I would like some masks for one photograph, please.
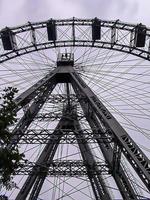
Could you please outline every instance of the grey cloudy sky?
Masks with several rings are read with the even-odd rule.
[[[0,29],[6,26],[15,26],[23,24],[29,21],[34,22],[39,21],[46,20],[50,18],[54,18],[59,19],[76,17],[77,18],[92,18],[97,17],[101,19],[111,20],[115,20],[119,19],[122,21],[132,23],[142,23],[150,27],[150,0],[0,0]],[[140,128],[138,127],[139,131],[143,125],[149,130],[149,124],[144,124],[148,121],[146,117],[143,123],[139,124]],[[25,78],[29,76],[28,73],[25,76]],[[144,144],[145,139],[140,144]],[[149,113],[145,111],[148,117]],[[21,81],[16,82],[16,84],[20,83]],[[140,92],[139,91],[139,95],[144,93]],[[107,82],[103,85],[107,85]],[[122,91],[120,88],[120,94]],[[141,109],[140,105],[138,108]],[[137,132],[137,134],[141,131]],[[134,137],[138,137],[137,135]],[[138,117],[138,111],[137,114]]]
[[[134,23],[138,23],[142,22],[143,23],[150,27],[150,17],[149,12],[150,4],[150,0],[0,0],[0,28],[7,26],[12,26],[22,24],[28,21],[34,22],[35,21],[47,20],[49,18],[69,18],[73,17],[82,18],[89,18],[98,17],[102,19],[106,19],[111,20],[119,19],[122,21]]]

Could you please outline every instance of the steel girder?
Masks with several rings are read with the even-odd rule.
[[[91,37],[87,37],[86,39],[82,40],[76,39],[78,38],[76,33],[78,28],[84,27],[89,26],[87,27],[92,27],[92,23],[93,19],[80,19],[72,18],[74,19],[58,20],[54,20],[57,26],[60,28],[64,26],[70,26],[71,30],[70,33],[71,33],[70,37],[71,39],[62,40],[61,38],[56,40],[57,41],[45,41],[40,40],[40,42],[36,44],[36,30],[38,30],[46,28],[46,27],[48,20],[43,22],[31,23],[31,22],[21,26],[9,28],[9,30],[13,32],[16,37],[21,35],[18,34],[20,34],[30,32],[32,33],[33,37],[31,37],[31,41],[28,42],[28,46],[27,43],[23,40],[22,39],[21,46],[17,47],[15,51],[4,52],[0,53],[0,63],[4,62],[4,61],[12,59],[16,57],[30,53],[36,51],[46,49],[58,47],[75,46],[90,46],[100,48],[112,49],[132,54],[148,60],[150,59],[149,42],[149,38],[150,30],[147,26],[146,28],[147,32],[146,34],[147,40],[147,45],[145,45],[145,48],[137,48],[134,44],[135,34],[135,30],[137,26],[137,24],[132,24],[124,23],[118,20],[114,21],[102,20],[100,18],[101,24],[101,28],[105,30],[105,29],[109,29],[111,32],[112,37],[108,40],[102,38],[101,40],[93,41]],[[127,39],[127,40],[118,39],[114,33],[119,31],[123,31],[120,33],[123,33]],[[128,41],[127,44],[123,42]]]
[[[16,126],[12,133],[11,143],[9,144],[9,148],[14,145],[18,143],[21,138],[25,133],[25,132],[41,108],[46,101],[48,97],[54,88],[56,84],[56,81],[54,80],[47,85],[43,88],[43,92],[40,93],[34,100],[30,107],[27,110],[21,119]]]
[[[78,143],[83,160],[87,165],[87,171],[88,177],[91,183],[96,200],[100,200],[100,199],[104,200],[108,200],[112,198],[111,197],[109,193],[108,189],[105,182],[104,181],[103,177],[99,174],[99,170],[97,166],[96,167],[96,162],[93,155],[89,145],[88,144],[84,135],[84,131],[83,133],[80,125],[78,121],[79,120],[74,120],[74,123],[75,133]],[[93,171],[93,167],[97,175],[93,175],[91,172],[92,169]]]
[[[62,112],[60,111],[56,112],[58,111],[54,112],[44,113],[39,113],[35,118],[35,120],[42,121],[49,121],[60,120],[62,116]],[[83,115],[79,114],[77,115],[81,118],[80,119],[84,117]]]
[[[116,183],[123,198],[127,200],[130,199],[138,199],[136,192],[135,190],[134,192],[134,187],[128,178],[123,169],[121,165],[120,167],[120,159],[115,159],[113,158],[116,156],[120,158],[121,154],[120,150],[119,153],[120,154],[115,153],[113,148],[109,141],[107,138],[110,137],[112,137],[112,144],[116,145],[116,141],[114,140],[113,135],[109,132],[111,131],[104,128],[106,127],[102,127],[102,125],[96,116],[95,113],[90,106],[89,106],[87,101],[86,100],[85,102],[83,97],[82,100],[80,102],[82,108],[88,122],[95,135],[97,135],[97,134],[101,136],[101,140],[100,138],[96,138],[96,142],[97,142],[99,146],[108,165],[112,175]],[[75,90],[77,89],[75,88],[74,88]],[[105,138],[105,139],[102,138],[106,137]]]
[[[18,143],[19,144],[47,144],[49,140],[49,137],[52,135],[53,131],[53,130],[44,129],[42,130],[38,129],[40,130],[33,129],[29,129],[25,132],[27,133],[23,135],[21,139]],[[83,131],[86,139],[89,143],[95,143],[97,138],[98,140],[99,138],[99,142],[102,141],[100,142],[110,143],[113,141],[112,137],[108,135],[109,136],[102,136],[98,133],[98,129],[92,130],[84,129]],[[65,143],[70,144],[75,143],[73,144],[77,143],[76,136],[75,138],[74,131],[67,129],[69,130],[62,129],[64,130],[60,130],[64,133],[62,137],[61,138],[60,143],[65,144]],[[56,142],[59,136],[59,135],[55,135],[52,139]],[[80,140],[80,136],[78,136],[79,138]],[[58,132],[60,131],[59,129]]]
[[[129,198],[125,195],[125,191],[127,192],[136,199],[136,195],[133,190],[127,177],[120,165],[120,153],[123,152],[127,159],[131,164],[143,182],[149,190],[150,179],[149,175],[150,171],[149,164],[149,160],[126,132],[116,120],[102,103],[74,70],[71,66],[64,69],[61,67],[53,77],[49,77],[48,84],[49,88],[45,89],[45,90],[42,94],[40,93],[37,99],[33,103],[33,108],[32,106],[28,109],[27,113],[32,113],[32,120],[27,120],[27,115],[24,116],[19,124],[15,130],[19,130],[19,135],[25,131],[23,128],[27,125],[28,126],[32,121],[56,84],[59,80],[59,76],[64,76],[64,80],[66,75],[66,74],[74,89],[76,94],[78,94],[79,100],[83,109],[85,113],[85,116],[93,116],[87,119],[92,129],[95,128],[102,129],[99,133],[106,137],[108,135],[112,137],[115,142],[117,150],[116,154],[112,154],[112,149],[110,149],[110,145],[105,143],[107,139],[100,143],[98,138],[96,139],[104,155],[106,160],[109,164],[109,168],[112,169],[117,163],[117,168],[111,172],[114,177],[122,195],[127,199]],[[29,180],[32,176],[32,180],[30,183],[30,186],[34,184],[34,189],[32,193],[37,195],[40,191],[40,187],[41,187],[44,180],[43,176],[41,177],[33,175],[28,177],[30,178],[26,180],[29,184]],[[94,184],[93,179],[90,179],[95,195],[97,190],[94,189]],[[85,98],[87,103],[81,103],[81,98],[83,102]],[[42,103],[40,100],[42,96],[43,98]],[[17,200],[21,199],[18,195]],[[124,189],[120,189],[122,185]],[[33,94],[33,91],[28,95]],[[76,140],[81,140],[81,137]],[[21,190],[24,191],[24,186]],[[30,112],[33,110],[35,112]],[[46,176],[48,172],[44,175]],[[20,139],[19,137],[17,141]],[[94,114],[92,115],[88,114]]]
[[[37,96],[40,95],[44,88],[48,86],[48,85],[52,86],[54,83],[55,82],[54,77],[59,69],[57,68],[51,72],[41,79],[39,81],[29,88],[15,99],[15,102],[17,106],[17,110],[18,110],[22,107],[29,103],[29,102]],[[51,80],[51,85],[50,83]]]
[[[53,158],[59,144],[60,140],[64,133],[63,133],[62,129],[68,127],[69,129],[71,128],[75,131],[77,140],[83,140],[79,142],[79,146],[83,158],[84,166],[79,163],[78,167],[82,167],[83,172],[87,171],[86,173],[90,179],[94,194],[95,194],[95,198],[98,200],[102,199],[103,200],[107,200],[111,199],[108,192],[107,188],[101,176],[102,171],[101,168],[104,168],[104,164],[99,166],[95,161],[91,151],[86,140],[82,134],[81,128],[77,119],[78,118],[71,120],[72,113],[69,113],[69,114],[64,112],[65,119],[63,116],[53,133],[50,137],[48,144],[45,147],[36,163],[29,175],[18,195],[15,200],[25,200],[29,193],[32,187],[32,190],[29,199],[31,200],[35,200],[39,197],[38,196],[43,184],[46,177],[49,173],[51,166],[54,170],[54,163],[55,165],[57,163],[53,162]],[[62,174],[62,170],[61,173],[59,168],[57,172],[57,166],[55,166],[56,171],[52,173],[55,175]],[[58,135],[58,139],[54,141],[53,138],[56,135]],[[66,168],[66,163],[67,163],[68,166],[68,162],[64,162]],[[69,167],[69,172],[71,173],[70,169]],[[69,116],[69,118],[65,117]],[[94,166],[94,170],[93,172],[93,168]],[[60,130],[59,132],[57,131]],[[79,133],[79,138],[78,136]],[[69,111],[70,112],[70,108]]]
[[[16,171],[15,174],[16,175],[30,175],[30,172],[31,174],[33,168],[36,169],[32,172],[35,174],[37,174],[41,175],[47,173],[48,176],[60,176],[75,177],[86,176],[87,174],[87,164],[81,160],[77,160],[57,161],[54,160],[53,162],[46,166],[44,163],[44,165],[35,163],[25,163],[27,164],[22,163],[24,166]],[[101,174],[103,175],[107,175],[111,173],[111,172],[108,167],[108,165],[103,162],[95,162],[95,165],[93,165],[93,169],[90,170],[91,175]],[[97,172],[94,170],[95,166],[99,168],[99,169]]]
[[[32,200],[37,199],[39,193],[41,189],[43,183],[48,173],[48,168],[47,168],[46,172],[44,167],[44,169],[45,173],[41,173],[40,175],[39,171],[42,171],[42,166],[49,166],[49,165],[52,161],[57,148],[59,144],[59,141],[62,135],[60,133],[64,134],[63,133],[63,132],[54,131],[52,135],[49,140],[48,144],[45,147],[32,170],[30,174],[24,184],[22,188],[18,194],[16,198],[16,200],[25,200],[30,191],[33,185],[33,189],[31,193],[30,197],[32,197]],[[65,120],[63,119],[62,118],[56,128],[57,129],[61,129],[64,124],[65,124]],[[53,137],[53,135],[57,135],[59,132],[59,136],[57,140],[58,141],[51,140],[51,137]],[[37,171],[37,165],[39,169]]]
[[[115,138],[118,146],[119,146],[126,157],[141,179],[149,191],[150,189],[150,161],[133,140],[118,122],[103,104],[92,91],[81,78],[75,71],[72,73],[70,73],[71,78],[70,78],[74,88],[76,88],[76,92],[78,90],[79,94],[82,96],[86,97],[86,99],[93,110],[101,122],[112,134]]]

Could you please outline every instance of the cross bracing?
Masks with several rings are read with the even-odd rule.
[[[74,20],[56,21],[57,28],[62,34],[62,38],[70,38],[70,32],[73,32],[73,41],[64,42],[62,46],[72,46],[76,47],[81,45],[85,47],[92,45],[92,48],[81,56],[81,60],[86,57],[84,64],[79,62],[77,66],[75,62],[71,62],[67,60],[59,63],[55,61],[47,73],[43,73],[42,77],[39,76],[38,81],[33,80],[33,86],[28,87],[24,87],[24,92],[16,98],[17,109],[20,114],[18,117],[18,123],[13,132],[12,142],[9,147],[16,144],[42,144],[44,145],[39,152],[44,155],[44,149],[49,143],[49,139],[51,139],[50,145],[53,153],[57,153],[58,142],[63,145],[67,144],[77,146],[80,151],[80,158],[74,163],[81,163],[85,170],[83,174],[78,170],[78,172],[87,176],[93,191],[93,198],[98,199],[112,199],[110,187],[105,179],[105,173],[99,173],[102,166],[107,166],[108,171],[115,183],[114,185],[117,189],[123,199],[141,199],[142,193],[137,192],[136,187],[135,179],[131,179],[124,166],[123,162],[123,158],[127,160],[128,164],[143,183],[149,190],[149,161],[147,157],[128,133],[126,130],[137,130],[147,137],[148,136],[146,127],[142,129],[130,121],[131,117],[140,118],[147,120],[149,115],[146,109],[142,109],[144,105],[148,105],[147,101],[149,97],[147,92],[148,76],[145,71],[144,75],[140,72],[135,72],[135,65],[131,65],[133,70],[131,74],[129,69],[123,71],[117,71],[120,64],[125,67],[124,63],[126,55],[115,65],[112,64],[118,59],[117,55],[106,56],[107,52],[103,51],[101,55],[102,63],[95,61],[99,55],[98,50],[93,50],[97,54],[91,54],[93,48],[110,48],[119,51],[135,54],[140,57],[148,60],[149,58],[146,48],[149,29],[144,33],[147,38],[145,46],[139,48],[135,40],[135,32],[136,26],[132,25],[124,24],[118,21],[114,22],[107,22],[101,21],[101,30],[103,34],[106,27],[110,28],[111,36],[110,44],[105,44],[103,40],[103,36],[109,39],[110,34],[105,34],[95,41],[86,39],[92,34],[88,32],[88,26],[91,27],[93,21],[87,20]],[[57,161],[54,155],[51,155],[54,159],[49,166],[54,163],[58,167],[53,174],[46,167],[44,176],[32,171],[38,166],[43,166],[36,161],[35,164],[29,165],[29,169],[31,173],[25,182],[16,199],[36,199],[42,192],[42,187],[46,180],[48,173],[55,176],[65,174],[66,169],[62,169],[62,174],[60,172],[62,165],[67,164],[63,161]],[[25,54],[39,50],[38,46],[43,45],[43,48],[48,48],[59,47],[59,43],[58,38],[51,42],[51,47],[46,44],[34,45],[35,50],[30,46],[22,47],[24,49],[16,49],[12,51],[8,51],[4,56],[8,60],[14,57],[22,55],[21,50]],[[123,121],[120,124],[112,114],[116,110],[110,106],[111,109],[107,109],[106,104],[112,101],[114,106],[114,103],[119,102],[117,106],[122,106],[120,112],[118,112],[119,116],[130,116],[127,122]],[[58,121],[67,127],[53,129],[45,126],[50,121]],[[103,163],[94,161],[96,156],[92,154],[94,148],[99,148],[103,157]],[[83,40],[77,41],[77,30],[80,25],[87,28],[87,29],[81,29],[80,36],[84,31]],[[128,41],[131,32],[131,39],[129,44],[122,45],[121,48],[114,49],[123,43],[120,38],[125,38],[124,43]],[[95,175],[88,167],[93,167],[90,162],[97,162]],[[30,31],[31,23],[21,28],[23,32]],[[126,39],[122,34],[119,30],[128,31]],[[69,163],[72,159],[68,159],[68,163],[68,168],[70,165],[70,176],[73,165]],[[17,28],[11,29],[16,35],[20,33]],[[73,27],[70,31],[65,29],[65,25]],[[137,103],[139,106],[132,104],[137,96]],[[96,71],[95,78],[93,74],[98,67],[103,70]],[[104,69],[103,65],[109,68],[112,65],[112,70]],[[99,99],[102,91],[102,98],[105,97],[107,101]],[[42,25],[40,24],[32,24],[35,29],[40,29],[40,26],[38,28],[34,25]],[[129,104],[130,108],[124,107],[125,103]],[[97,147],[92,147],[92,143],[97,143]],[[127,81],[134,83],[129,87]],[[101,90],[98,97],[94,94]],[[117,93],[112,93],[113,89],[117,89]],[[120,104],[120,98],[127,97],[122,100],[122,104]],[[96,85],[103,85],[103,90]],[[124,115],[121,115],[123,109],[126,110]],[[45,28],[47,22],[44,22],[43,28]],[[37,38],[37,33],[31,35]],[[142,66],[139,60],[137,66]],[[141,94],[137,88],[142,88]],[[41,55],[42,59],[48,55]],[[58,91],[61,96],[56,97]],[[128,96],[133,92],[135,96]],[[55,133],[57,137],[50,137]],[[27,52],[29,47],[33,50]],[[90,152],[86,154],[85,148]],[[59,25],[64,28],[59,30]],[[127,62],[132,64],[132,59]],[[49,67],[49,63],[43,65]],[[136,79],[138,76],[144,79]],[[48,161],[50,157],[44,158]],[[99,41],[103,46],[99,46]],[[62,119],[67,121],[62,123]],[[77,173],[77,171],[72,171],[72,173]],[[67,193],[63,193],[66,198]],[[20,74],[21,78],[25,75]],[[60,55],[66,56],[66,53]],[[123,127],[124,123],[127,129]],[[72,113],[75,108],[76,112]],[[84,162],[80,161],[81,157]],[[84,55],[92,55],[89,57]],[[36,76],[33,72],[32,76]],[[31,65],[36,65],[36,62]],[[29,85],[29,82],[24,83]],[[53,111],[49,112],[50,108]],[[68,115],[68,110],[71,115]],[[65,90],[61,92],[62,88]],[[136,112],[133,113],[134,108]],[[40,153],[38,156],[40,160]],[[64,91],[66,92],[64,97]],[[58,107],[55,107],[57,103]]]

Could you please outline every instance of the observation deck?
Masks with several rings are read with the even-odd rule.
[[[73,66],[74,64],[74,54],[70,53],[62,53],[58,54],[57,62],[57,66]]]

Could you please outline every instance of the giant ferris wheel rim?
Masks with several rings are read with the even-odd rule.
[[[147,90],[149,82],[148,76],[144,68],[141,63],[138,65],[139,60],[145,62],[150,60],[149,51],[144,48],[137,48],[134,46],[126,45],[123,43],[113,43],[100,40],[87,40],[75,38],[75,40],[67,39],[69,40],[63,40],[49,41],[33,44],[31,43],[25,47],[21,47],[11,51],[4,51],[3,55],[0,52],[0,64],[2,71],[1,77],[6,76],[2,81],[3,85],[1,86],[6,86],[6,84],[13,84],[18,87],[22,94],[23,91],[35,85],[39,81],[40,83],[40,78],[50,73],[56,66],[55,59],[53,60],[53,50],[57,57],[58,49],[67,49],[71,48],[78,57],[75,61],[75,69],[98,96],[102,101],[106,100],[105,102],[111,112],[117,116],[125,127],[131,132],[131,137],[135,132],[143,134],[139,136],[145,136],[149,138],[148,131],[149,127],[143,127],[142,121],[146,123],[149,116],[148,106],[149,106]],[[33,23],[29,22],[23,25],[14,27],[6,28],[10,30],[17,36],[23,33],[29,33],[33,30],[38,31],[45,29],[45,35],[47,38],[46,24],[50,19],[46,21]],[[62,28],[66,26],[72,27],[74,24],[78,27],[89,27],[90,31],[93,19],[80,19],[73,18],[69,19],[54,19],[58,28]],[[116,21],[105,21],[101,20],[102,24],[102,29],[107,28],[111,31],[114,26],[120,31],[125,31],[131,33],[136,28],[137,24],[130,24],[124,23],[118,20]],[[50,104],[50,114],[58,111],[62,109],[62,105],[55,107],[55,106],[61,99],[61,97],[58,101],[48,102],[32,124],[33,128],[40,123],[40,119],[46,119],[48,105]],[[63,97],[63,94],[67,92],[61,83],[56,89],[52,95],[56,95],[57,94]],[[34,129],[48,127],[53,117],[49,115],[48,121],[45,120],[41,126],[38,126]],[[37,155],[41,147],[35,147],[35,153],[29,159],[32,163],[34,156],[38,156]],[[137,57],[135,63],[132,64],[126,56],[130,56],[132,61],[132,55]],[[46,56],[50,59],[48,62],[40,57],[40,53],[46,53]],[[24,112],[28,107],[28,103],[26,107],[21,105],[20,117]],[[148,155],[147,151],[149,151],[148,146],[143,143],[144,140],[137,143],[148,149],[145,150]],[[83,60],[79,57],[86,55],[86,48],[91,50],[90,55],[87,54]],[[128,67],[120,65],[121,70],[117,68],[120,63],[124,62],[127,63]],[[23,148],[29,144],[20,144],[25,152],[27,154],[27,158],[29,157],[28,153]],[[146,35],[148,42],[150,30],[148,27]],[[30,143],[27,149],[32,155],[32,148],[30,151]],[[78,53],[80,47],[83,51],[80,56]],[[109,68],[108,61],[110,57],[111,68]],[[53,61],[55,64],[51,66],[49,61]],[[136,103],[135,98],[137,98],[137,102],[140,106],[134,105]],[[81,114],[81,120],[86,121]],[[86,122],[83,127],[88,128]],[[68,160],[72,154],[68,153]],[[85,61],[92,59],[91,63]],[[54,115],[55,121],[59,119]],[[78,110],[82,114],[80,106]],[[136,81],[137,76],[141,79]],[[83,66],[84,70],[82,71],[81,63]],[[117,50],[116,55],[112,54]],[[34,63],[34,58],[38,60]],[[93,64],[93,68],[88,66]],[[101,65],[98,70],[97,65]],[[103,65],[107,68],[104,70]],[[34,72],[35,65],[37,67]],[[45,70],[41,67],[45,66]],[[113,67],[117,69],[113,71]],[[135,67],[137,71],[133,71]],[[137,110],[137,114],[133,112]],[[116,62],[116,65],[111,63]],[[103,64],[103,57],[105,59]],[[102,84],[103,89],[100,88]],[[138,85],[144,85],[141,87]],[[117,55],[121,54],[120,57]],[[39,60],[42,61],[38,63]],[[142,76],[142,71],[144,75]]]
[[[113,44],[110,37],[110,41],[98,40],[93,40],[88,38],[86,39],[76,39],[76,34],[73,40],[63,40],[57,39],[54,41],[50,41],[35,43],[31,43],[23,47],[14,49],[10,51],[6,51],[0,52],[0,63],[2,63],[6,61],[29,53],[46,49],[56,48],[63,47],[88,47],[101,48],[108,49],[125,53],[131,54],[133,55],[149,61],[150,59],[150,28],[145,26],[146,28],[146,35],[147,39],[146,39],[149,46],[143,48],[138,48],[133,44],[123,44],[122,40],[118,41],[113,42]],[[2,31],[6,29],[12,31],[15,36],[17,36],[21,33],[39,30],[40,29],[46,28],[46,24],[51,20],[55,21],[56,25],[56,27],[69,26],[71,27],[76,26],[74,27],[82,26],[80,27],[88,26],[92,26],[92,23],[94,19],[82,19],[74,18],[74,17],[70,19],[52,19],[52,18],[48,20],[40,22],[29,22],[25,24],[19,26],[11,27],[6,27],[0,31],[0,40],[2,37]],[[119,20],[114,21],[114,20],[105,20],[97,19],[101,21],[101,27],[104,28],[112,29],[115,28],[115,30],[124,32],[128,30],[129,34],[134,34],[135,30],[138,25],[143,25],[141,24],[133,24],[122,22]]]

